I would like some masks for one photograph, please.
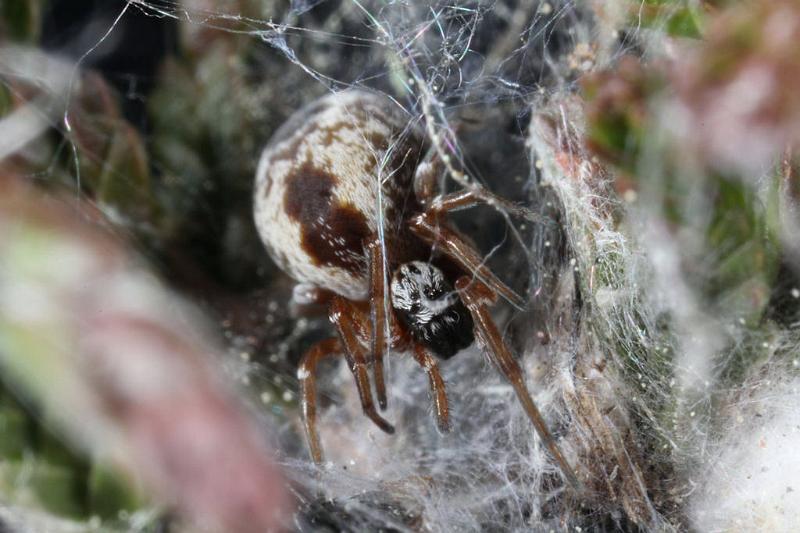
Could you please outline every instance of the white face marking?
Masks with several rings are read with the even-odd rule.
[[[411,312],[420,324],[427,324],[450,308],[459,299],[455,293],[449,292],[437,298],[430,298],[425,290],[443,291],[446,284],[444,277],[440,270],[427,263],[419,261],[414,261],[400,266],[393,277],[391,285],[392,306],[396,309]]]

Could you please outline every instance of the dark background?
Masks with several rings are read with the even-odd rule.
[[[83,59],[82,66],[98,70],[123,96],[122,104],[125,117],[140,130],[146,132],[148,128],[145,106],[146,97],[153,86],[156,71],[164,55],[177,52],[177,24],[173,18],[149,16],[132,4],[109,36],[94,50]],[[125,0],[51,0],[46,7],[43,17],[41,44],[47,51],[76,60],[80,58],[95,46],[109,30],[125,6]]]

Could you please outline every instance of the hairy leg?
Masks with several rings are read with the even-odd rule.
[[[382,244],[378,238],[369,244],[371,312],[371,346],[373,361],[373,373],[378,404],[383,411],[387,405],[387,397],[384,376],[384,367],[383,363],[386,346],[386,309],[388,305],[386,301],[386,276],[384,270],[385,257]]]
[[[323,460],[323,454],[316,424],[316,373],[318,362],[325,357],[343,354],[342,346],[338,338],[330,338],[316,343],[305,353],[299,365],[297,374],[301,391],[301,406],[306,436],[311,456],[315,463],[321,464]]]
[[[519,295],[504,283],[488,268],[484,265],[482,259],[474,248],[466,242],[439,217],[431,212],[414,217],[411,222],[411,231],[429,244],[438,246],[442,252],[460,265],[462,269],[475,275],[478,279],[519,309],[523,309],[524,301]]]
[[[522,369],[511,354],[489,313],[486,304],[494,301],[496,297],[489,288],[478,282],[474,282],[469,276],[462,276],[456,283],[456,289],[473,317],[477,337],[498,369],[512,386],[528,417],[560,468],[568,482],[579,490],[580,483],[570,465],[563,456],[533,400],[525,384]]]
[[[339,296],[335,296],[332,302],[329,315],[331,320],[337,328],[344,347],[344,354],[350,369],[354,376],[358,390],[364,414],[369,418],[383,431],[390,434],[394,432],[394,427],[379,415],[373,403],[369,379],[367,359],[358,337],[358,331],[365,332],[372,330],[368,324],[363,324],[364,318],[361,312],[349,301]]]
[[[542,222],[544,218],[523,206],[517,205],[491,192],[478,184],[474,184],[469,188],[446,194],[441,193],[440,185],[447,169],[435,152],[425,161],[418,166],[414,179],[414,190],[416,198],[428,212],[442,214],[469,208],[477,205],[483,204],[521,218],[534,222]]]
[[[413,355],[418,364],[422,366],[428,376],[433,401],[436,412],[438,428],[442,431],[450,431],[448,400],[446,394],[445,384],[440,373],[436,359],[422,346],[416,343],[413,348]]]

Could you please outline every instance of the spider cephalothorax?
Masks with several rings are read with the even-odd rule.
[[[322,462],[322,450],[316,427],[316,368],[320,358],[343,354],[355,379],[364,413],[384,431],[391,433],[395,430],[376,410],[370,384],[371,369],[379,408],[387,406],[383,359],[386,350],[411,354],[428,375],[439,427],[449,428],[449,414],[444,382],[433,354],[447,359],[471,344],[476,337],[514,390],[532,423],[569,481],[575,485],[579,482],[550,434],[525,385],[521,369],[504,342],[486,307],[501,297],[520,308],[524,301],[484,265],[480,256],[445,220],[448,212],[487,202],[514,212],[514,206],[480,188],[439,195],[434,184],[443,171],[437,161],[422,161],[427,146],[422,136],[399,106],[387,98],[361,91],[345,91],[324,97],[294,115],[273,137],[262,154],[257,173],[254,199],[255,221],[261,237],[275,263],[304,285],[303,297],[325,303],[338,336],[317,343],[303,357],[298,371],[306,433],[314,461]]]
[[[401,265],[394,273],[391,284],[391,297],[392,305],[400,320],[410,331],[414,339],[428,347],[437,355],[445,360],[472,344],[474,339],[473,323],[468,311],[453,288],[446,280],[442,271],[430,264],[420,261],[414,261]]]

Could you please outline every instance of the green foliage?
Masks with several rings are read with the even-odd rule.
[[[712,274],[706,290],[707,295],[713,299],[719,298],[725,307],[753,311],[744,315],[754,320],[760,318],[769,297],[769,288],[777,271],[779,256],[776,236],[770,235],[767,221],[769,214],[767,207],[757,199],[750,188],[739,180],[719,177],[715,181],[716,187],[712,215],[706,236],[708,246],[716,260],[712,267]]]
[[[159,78],[160,82],[149,101],[154,130],[150,145],[153,155],[170,179],[166,180],[162,191],[166,202],[170,202],[170,217],[184,217],[197,206],[198,201],[209,201],[211,195],[222,195],[223,201],[237,195],[249,194],[255,162],[253,156],[257,151],[257,145],[252,133],[259,130],[244,105],[250,99],[244,77],[245,71],[241,62],[232,60],[225,46],[221,46],[207,52],[199,61],[199,65],[186,64],[175,59],[166,62]]]
[[[673,37],[700,38],[702,34],[701,16],[695,7],[694,3],[687,0],[646,0],[641,3],[632,3],[629,9],[629,25],[634,26],[642,25],[647,28],[656,28]]]
[[[0,391],[0,423],[2,427],[2,444],[0,448],[0,485],[5,498],[20,504],[39,506],[57,515],[74,518],[88,518],[93,512],[86,504],[86,489],[85,480],[87,464],[84,458],[69,448],[47,429],[47,425],[40,422],[41,416],[35,409],[23,406],[3,387]]]
[[[4,117],[13,110],[13,101],[11,92],[7,86],[0,84],[0,117]]]
[[[57,394],[73,378],[73,372],[57,352],[70,344],[71,339],[54,302],[51,314],[46,312],[30,322],[8,314],[0,314],[0,354],[25,353],[26,358],[5,358],[2,373],[5,385],[0,385],[0,427],[2,431],[0,442],[0,494],[6,500],[19,505],[43,509],[58,516],[87,521],[90,517],[116,517],[121,509],[140,509],[146,505],[119,474],[106,471],[103,483],[99,483],[89,474],[101,467],[90,458],[67,445],[58,427],[42,409],[37,401],[49,394]],[[4,273],[32,286],[55,284],[42,257],[56,257],[67,253],[69,246],[59,241],[58,236],[44,228],[17,223],[13,232],[8,232],[2,259]],[[20,401],[17,386],[24,387],[32,394]]]
[[[172,249],[179,248],[186,251],[196,260],[202,259],[206,270],[226,283],[236,286],[246,286],[258,277],[254,274],[263,263],[263,256],[254,254],[262,249],[250,216],[251,188],[260,149],[266,141],[270,110],[259,91],[248,79],[249,70],[241,54],[247,56],[247,49],[232,50],[226,40],[206,44],[203,55],[168,59],[162,65],[157,85],[147,102],[153,130],[147,146],[154,164],[161,174],[157,196],[162,207],[159,231],[162,241],[169,242]]]
[[[226,31],[192,25],[184,36],[185,49],[162,65],[155,88],[147,97],[151,130],[146,138],[125,119],[119,93],[99,74],[84,70],[75,81],[68,111],[71,132],[49,131],[11,161],[7,168],[24,176],[47,176],[42,185],[53,188],[66,187],[73,195],[79,185],[83,203],[100,208],[110,222],[139,239],[149,253],[187,251],[186,240],[206,244],[229,242],[228,256],[202,248],[197,256],[219,258],[219,264],[246,271],[242,278],[255,279],[256,259],[242,260],[244,250],[262,251],[250,219],[250,192],[258,152],[273,124],[263,118],[271,111],[260,101],[247,63],[247,50],[259,40]],[[20,404],[10,392],[0,388],[0,500],[83,522],[100,520],[111,530],[128,530],[129,524],[119,516],[149,509],[151,504],[125,476],[108,464],[70,449],[54,424],[33,404]],[[28,354],[16,368],[3,370],[5,384],[23,382],[35,396],[49,394],[70,379],[70,369],[53,357],[54,345],[66,346],[70,341],[61,322],[69,317],[55,316],[34,328],[0,315],[0,351]],[[3,269],[16,268],[33,276],[43,276],[42,257],[59,257],[59,241],[45,229],[19,226],[14,227],[13,245],[2,258]],[[36,45],[42,4],[37,0],[0,0],[0,36]],[[11,113],[25,103],[50,97],[24,78],[8,78],[0,86],[0,117]],[[243,2],[252,16],[260,15],[255,2]],[[208,260],[199,270],[213,268]],[[227,234],[236,235],[236,239],[224,241]]]
[[[582,83],[583,95],[588,105],[587,112],[587,144],[594,151],[625,172],[634,173],[639,160],[643,143],[650,131],[650,113],[649,106],[657,99],[666,84],[658,71],[645,69],[637,60],[629,55],[620,60],[614,71],[604,71],[585,77]]]
[[[663,122],[670,115],[664,112],[678,97],[679,89],[661,64],[649,65],[624,57],[615,69],[597,73],[584,80],[583,89],[587,104],[587,145],[617,171],[618,189],[632,188],[638,201],[633,213],[645,213],[666,223],[672,244],[679,253],[681,274],[704,312],[725,324],[742,326],[740,337],[732,334],[728,354],[718,370],[725,379],[742,379],[770,353],[763,347],[770,335],[763,319],[769,316],[771,298],[781,289],[777,278],[782,259],[780,240],[780,172],[775,171],[763,192],[756,191],[754,176],[732,171],[723,173],[703,159],[704,152],[673,136]],[[662,368],[665,374],[649,376],[648,381],[661,383],[672,374],[668,353],[654,348],[671,345],[666,337],[664,342],[638,342],[634,339],[612,339],[629,363],[629,380],[640,373],[645,359],[649,369]],[[734,69],[746,52],[740,47],[737,52],[708,55],[715,63],[702,67],[701,72],[717,72],[721,77],[725,70]],[[752,42],[747,32],[734,29],[743,48]],[[664,408],[664,422],[674,415],[668,403]],[[653,327],[642,327],[653,336]],[[613,279],[615,272],[604,274]],[[672,330],[667,319],[667,332]],[[657,402],[647,403],[652,408]]]
[[[0,37],[5,32],[13,41],[28,42],[33,42],[38,38],[40,30],[40,21],[44,0],[4,0],[0,4]]]
[[[129,222],[135,227],[144,223],[151,224],[159,218],[160,208],[154,194],[148,158],[140,133],[122,117],[118,95],[98,74],[88,73],[82,80],[71,110],[73,127],[71,138],[77,151],[81,184],[88,196],[96,201],[101,208]],[[73,155],[69,153],[64,155],[69,158]]]
[[[147,502],[137,490],[118,472],[103,464],[95,462],[90,466],[88,474],[89,478],[87,487],[88,505],[91,510],[92,515],[97,516],[105,520],[116,520],[122,512],[130,513],[146,506]]]

